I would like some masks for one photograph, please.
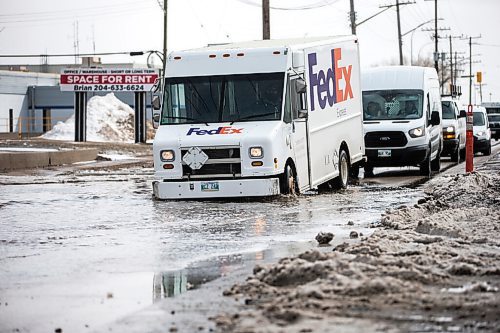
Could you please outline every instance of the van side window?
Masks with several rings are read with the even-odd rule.
[[[428,92],[427,95],[427,105],[426,110],[427,122],[427,126],[431,125],[430,124],[431,114],[430,99],[430,96]]]

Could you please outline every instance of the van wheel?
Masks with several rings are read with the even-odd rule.
[[[460,163],[460,149],[458,145],[455,151],[451,153],[451,160],[452,162],[456,162],[457,164]]]
[[[293,195],[297,193],[296,189],[297,187],[296,179],[295,174],[292,167],[288,164],[287,164],[285,168],[285,170],[280,179],[280,191],[281,193],[286,195],[290,194]]]
[[[490,141],[487,148],[484,152],[484,155],[489,156],[491,155],[491,139]]]
[[[332,183],[334,189],[346,189],[348,184],[348,180],[350,172],[349,169],[349,161],[347,152],[343,149],[340,151],[339,158],[339,175]]]
[[[438,153],[436,157],[431,163],[431,170],[434,171],[439,172],[441,168],[441,149],[439,146],[438,151]]]
[[[431,176],[431,157],[430,148],[429,150],[429,154],[425,160],[421,163],[419,167],[420,169],[420,175],[430,178]]]
[[[374,177],[374,173],[373,172],[374,168],[373,165],[366,163],[364,166],[364,178],[369,178]]]

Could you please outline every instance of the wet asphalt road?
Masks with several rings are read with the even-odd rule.
[[[130,168],[116,171],[44,172],[35,176],[0,176],[0,290],[0,332],[52,332],[59,327],[65,332],[87,332],[144,308],[164,297],[173,296],[230,272],[232,264],[249,257],[258,262],[263,250],[277,248],[286,249],[274,252],[275,259],[296,251],[316,246],[314,236],[320,231],[334,232],[336,241],[347,239],[351,230],[370,234],[369,224],[379,221],[380,213],[387,208],[415,202],[422,194],[418,187],[407,185],[423,181],[414,169],[380,170],[385,176],[352,186],[346,191],[247,201],[154,201],[151,195],[152,169]],[[347,221],[354,221],[354,226],[347,226]]]

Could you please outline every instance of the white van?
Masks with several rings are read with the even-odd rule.
[[[442,155],[446,156],[450,156],[452,161],[460,162],[460,158],[465,156],[466,140],[466,115],[465,111],[460,111],[457,101],[457,99],[450,96],[442,97],[442,119],[443,141],[443,148]]]
[[[357,171],[364,157],[358,42],[355,36],[285,40],[270,40],[212,46],[206,48],[171,53],[167,62],[161,113],[153,115],[160,123],[153,144],[155,175],[153,191],[156,198],[167,199],[266,196],[306,191],[327,183],[343,189],[347,186],[350,167]]]
[[[491,131],[487,114],[486,108],[481,106],[473,106],[473,125],[474,147],[474,153],[480,152],[486,155],[491,155]]]
[[[440,124],[442,116],[441,99],[437,74],[434,68],[410,66],[389,66],[369,69],[362,73],[362,82],[364,121],[364,137],[367,161],[365,165],[365,176],[373,176],[373,167],[413,166],[419,166],[422,175],[430,176],[432,171],[440,171],[440,157],[443,147],[442,130]]]

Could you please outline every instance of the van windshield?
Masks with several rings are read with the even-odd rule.
[[[479,112],[473,112],[473,126],[484,126],[485,124],[485,118],[483,113]]]
[[[442,101],[442,118],[445,119],[456,119],[456,114],[454,106],[452,102],[450,101]]]
[[[164,100],[161,121],[161,125],[174,124],[212,123],[243,121],[260,121],[281,120],[281,114],[285,73],[266,73],[264,74],[251,74],[193,77],[167,78],[165,82]]]
[[[363,91],[363,108],[364,120],[390,120],[413,119],[421,118],[423,113],[423,90],[378,90],[376,91]]]

